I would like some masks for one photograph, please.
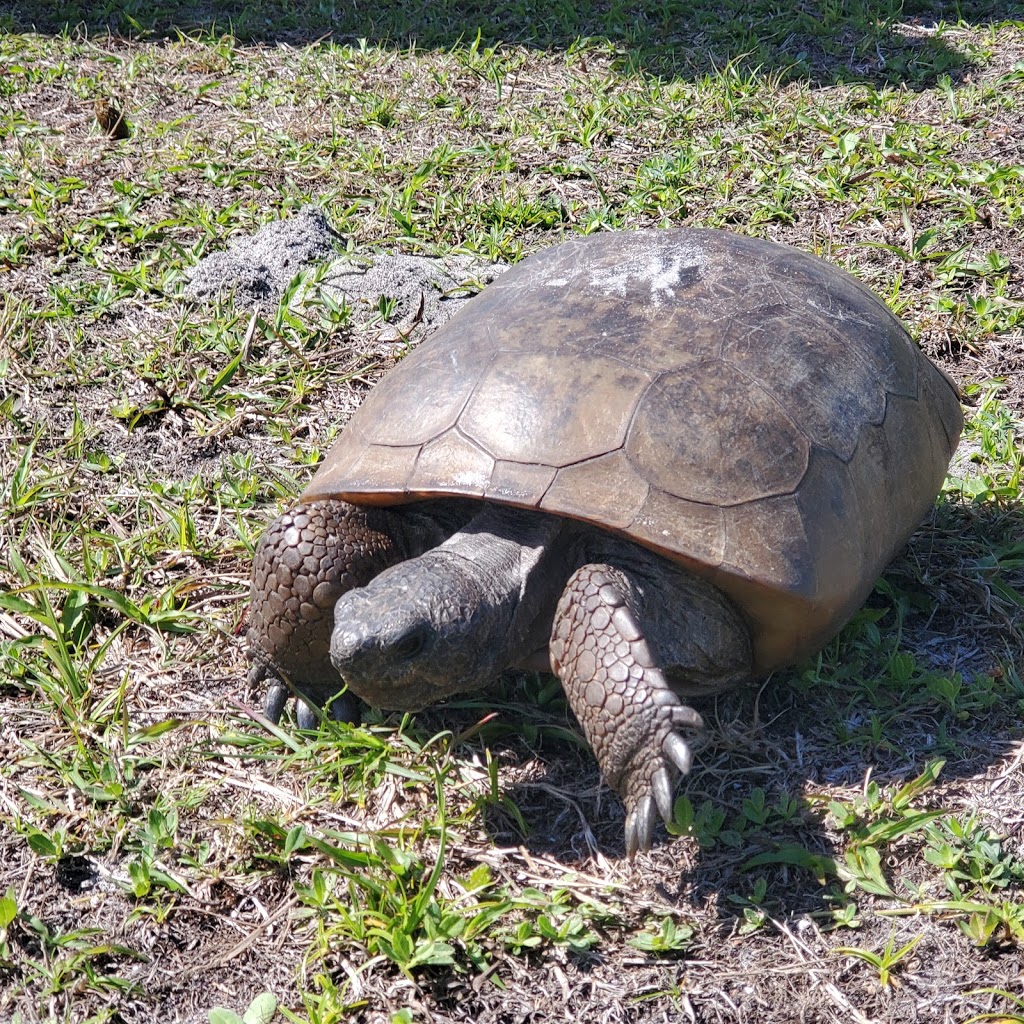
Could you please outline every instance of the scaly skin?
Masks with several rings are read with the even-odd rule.
[[[453,694],[477,691],[536,651],[546,649],[551,619],[559,590],[560,535],[566,522],[544,514],[484,505],[475,518],[441,545],[415,558],[389,568],[365,586],[342,596],[335,609],[336,624],[331,643],[331,661],[350,689],[375,707],[413,712]]]

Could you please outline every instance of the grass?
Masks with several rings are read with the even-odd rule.
[[[1024,124],[1024,8],[1014,3],[908,3],[526,4],[333,6],[59,5],[42,0],[0,11],[0,738],[0,1019],[27,1022],[293,1022],[553,1019],[743,1021],[1020,1019],[1024,862],[1020,831],[1024,618],[1021,419],[1024,414]],[[244,619],[249,553],[264,523],[299,491],[354,403],[389,360],[344,305],[300,301],[297,287],[274,309],[199,308],[180,298],[184,272],[207,252],[315,200],[355,248],[515,260],[570,233],[683,223],[725,227],[798,245],[851,270],[877,290],[971,398],[964,438],[935,511],[853,621],[816,659],[702,710],[712,726],[696,772],[680,792],[672,834],[633,864],[621,858],[621,819],[549,678],[528,676],[411,719],[372,715],[364,727],[266,728],[245,688]],[[123,109],[131,135],[112,140],[94,123],[93,102],[105,96]]]

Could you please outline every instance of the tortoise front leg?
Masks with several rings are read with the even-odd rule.
[[[750,672],[750,644],[746,627],[727,599],[711,586],[682,571],[663,570],[656,589],[638,574],[605,564],[587,564],[577,570],[569,580],[556,610],[550,646],[552,664],[608,782],[623,800],[626,809],[625,844],[628,857],[650,846],[657,812],[669,823],[673,815],[673,793],[679,775],[688,773],[692,760],[691,749],[679,730],[702,728],[701,716],[681,700],[679,692],[706,693],[724,688]]]
[[[466,517],[458,502],[406,506],[390,509],[357,507],[335,499],[301,502],[272,522],[257,545],[252,568],[248,639],[251,685],[269,682],[265,713],[276,723],[290,695],[299,697],[297,716],[301,728],[315,727],[317,716],[314,709],[329,706],[329,714],[339,720],[358,721],[360,705],[354,696],[339,693],[343,684],[330,662],[330,640],[334,626],[334,605],[345,592],[365,585],[386,568],[443,542]]]

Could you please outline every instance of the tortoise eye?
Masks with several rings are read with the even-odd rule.
[[[426,632],[421,628],[417,628],[408,633],[393,646],[392,651],[397,658],[403,660],[410,660],[420,653],[426,645]]]

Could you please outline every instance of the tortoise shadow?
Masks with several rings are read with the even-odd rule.
[[[13,0],[0,18],[0,25],[9,31],[176,39],[178,34],[232,35],[243,41],[320,46],[369,44],[393,49],[448,50],[476,39],[483,48],[501,43],[542,51],[570,50],[584,38],[605,46],[621,68],[669,80],[698,80],[729,65],[740,75],[757,73],[822,85],[849,83],[930,88],[945,76],[955,83],[969,75],[975,65],[948,28],[962,21],[992,28],[1004,19],[1024,18],[1024,4],[1011,0],[995,4],[981,0],[905,0],[865,0],[857,5],[828,5],[815,12],[802,0],[785,0],[762,12],[757,5],[706,0],[691,3],[639,0],[625,19],[618,4],[599,3],[554,9],[536,0],[469,7],[447,0],[417,5],[391,0],[372,5],[328,5],[306,0],[286,4],[281,0],[245,8],[217,0],[201,5],[172,1],[156,5],[130,0],[121,4],[48,0]]]
[[[787,915],[818,911],[839,890],[822,886],[814,872],[836,857],[835,826],[825,819],[834,793],[853,800],[871,778],[881,787],[897,787],[926,774],[936,761],[944,761],[936,786],[923,786],[917,806],[974,813],[980,806],[977,792],[963,782],[991,772],[1023,738],[1024,683],[1014,666],[1024,664],[1024,509],[1019,505],[942,500],[882,579],[868,604],[815,661],[699,707],[708,724],[708,744],[697,755],[694,773],[679,787],[677,806],[689,837],[673,841],[659,825],[653,852],[636,863],[656,865],[662,897],[704,905],[718,899],[720,915],[734,919],[744,907],[724,897],[752,890],[760,877],[767,887],[762,898]],[[526,720],[526,741],[543,768],[543,777],[503,788],[503,797],[517,806],[514,815],[499,800],[483,816],[495,845],[522,845],[531,853],[577,868],[595,853],[616,859],[624,857],[622,807],[600,782],[595,762],[583,743],[564,738],[574,726],[566,710],[559,722],[557,706],[534,707],[518,701],[502,705]],[[522,760],[523,728],[506,725],[484,737],[498,759]],[[523,836],[520,819],[532,830]]]

